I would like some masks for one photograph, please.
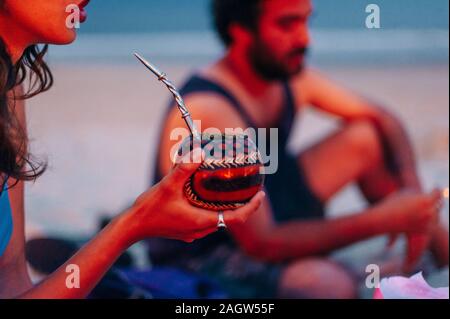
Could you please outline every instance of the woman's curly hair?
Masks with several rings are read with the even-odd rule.
[[[53,85],[53,77],[48,66],[44,61],[44,57],[48,49],[47,44],[41,48],[37,45],[33,45],[27,48],[17,63],[13,64],[11,57],[4,42],[0,37],[0,185],[1,187],[9,176],[17,181],[34,180],[42,174],[46,168],[46,163],[36,161],[31,155],[28,150],[28,139],[24,128],[19,121],[16,115],[15,106],[17,100],[29,98],[46,91]],[[28,79],[27,92],[18,97],[14,92],[14,88],[24,83]]]

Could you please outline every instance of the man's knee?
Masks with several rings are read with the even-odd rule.
[[[356,283],[353,277],[341,266],[333,262],[322,259],[307,259],[292,263],[284,269],[279,282],[279,296],[283,298],[301,298],[334,299],[350,299],[357,298]]]
[[[382,160],[383,155],[383,151],[382,142],[379,134],[374,124],[367,120],[361,120],[350,123],[345,129],[345,133],[347,134],[350,144],[354,151],[361,155],[365,160],[369,160],[372,162],[378,162]]]

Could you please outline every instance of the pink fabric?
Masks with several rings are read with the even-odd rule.
[[[410,278],[402,277],[392,277],[383,279],[380,284],[380,288],[375,289],[374,299],[449,299],[449,287],[437,288],[433,288],[426,282],[421,273],[418,273]]]

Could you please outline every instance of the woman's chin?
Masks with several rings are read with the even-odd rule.
[[[67,31],[63,34],[58,35],[57,37],[53,37],[44,42],[46,43],[57,45],[65,45],[73,43],[76,39],[77,37],[77,33],[75,29],[67,29]]]

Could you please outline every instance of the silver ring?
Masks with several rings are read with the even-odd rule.
[[[217,227],[220,228],[227,228],[227,227],[224,220],[224,213],[223,211],[219,211],[218,214],[218,220]]]

